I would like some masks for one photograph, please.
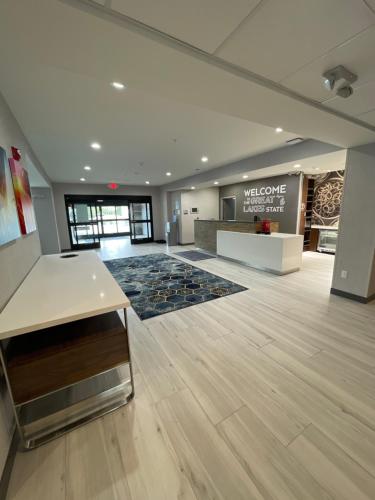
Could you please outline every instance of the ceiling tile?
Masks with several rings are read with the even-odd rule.
[[[375,80],[355,89],[354,94],[348,98],[344,98],[336,96],[328,101],[324,102],[324,105],[336,110],[352,116],[357,116],[365,113],[371,110],[375,109]]]
[[[135,19],[208,52],[213,52],[240,23],[258,4],[260,0],[205,0],[158,0],[112,0],[110,4],[112,9]]]
[[[275,81],[279,81],[350,38],[371,25],[375,23],[375,13],[370,10],[362,0],[268,0],[261,4],[253,15],[248,18],[226,41],[220,48],[216,55]]]
[[[364,114],[359,116],[359,118],[367,123],[368,123],[375,126],[375,109],[374,109],[369,112],[365,113]]]
[[[372,26],[358,35],[328,53],[289,77],[282,81],[283,85],[303,95],[321,102],[334,95],[334,91],[330,94],[322,84],[322,79],[321,75],[327,70],[341,64],[347,68],[359,76],[353,87],[359,87],[368,82],[375,80],[374,50],[375,46],[375,26]]]

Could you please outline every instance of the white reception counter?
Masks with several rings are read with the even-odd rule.
[[[223,257],[241,262],[249,266],[276,274],[281,275],[297,271],[300,269],[302,261],[303,243],[303,236],[301,235],[279,233],[275,232],[270,235],[224,231],[217,231],[217,255]]]

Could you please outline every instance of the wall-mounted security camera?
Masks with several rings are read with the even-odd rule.
[[[323,74],[323,84],[328,91],[332,91],[334,88],[334,87],[336,80],[332,77],[328,78],[328,77],[325,78]]]
[[[353,89],[350,84],[354,83],[358,78],[358,76],[348,70],[344,66],[340,65],[324,72],[322,76],[323,80],[323,84],[328,91],[332,91],[335,87],[338,81],[343,80],[344,82],[342,86],[337,90],[337,95],[341,97],[347,98],[353,94]]]
[[[353,93],[353,89],[351,86],[347,85],[344,85],[337,90],[337,95],[341,97],[346,98],[350,97]]]

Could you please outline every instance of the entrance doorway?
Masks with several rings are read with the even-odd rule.
[[[235,220],[236,216],[236,198],[234,197],[225,197],[221,199],[222,203],[222,209],[221,211],[223,220]]]
[[[99,197],[93,196],[65,195],[65,202],[71,249],[81,249],[100,248],[100,239],[108,237],[130,236],[130,242],[133,244],[153,241],[152,206],[151,197],[145,196],[140,197],[128,196],[105,196]]]

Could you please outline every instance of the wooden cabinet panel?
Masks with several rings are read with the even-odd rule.
[[[129,361],[127,333],[116,311],[38,331],[30,334],[17,336],[10,341],[6,355],[7,369],[15,403],[20,404],[88,378],[120,365]]]

